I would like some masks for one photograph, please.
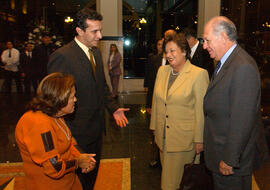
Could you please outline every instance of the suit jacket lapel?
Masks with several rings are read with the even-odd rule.
[[[168,92],[168,97],[174,93],[176,89],[178,89],[188,77],[187,75],[188,71],[189,73],[191,68],[191,63],[187,60],[184,66],[182,71],[181,71],[176,79],[172,85]],[[169,81],[169,77],[168,75],[168,79]],[[169,74],[170,76],[170,71]]]
[[[221,69],[217,75],[214,79],[214,80],[211,79],[207,92],[217,84],[224,76],[230,67],[231,63],[232,63],[233,59],[238,52],[240,47],[239,46],[238,44],[227,59],[223,65]]]
[[[164,99],[165,101],[167,97],[167,91],[169,78],[171,70],[171,67],[169,66],[165,66],[164,80],[162,85],[159,86],[163,86],[165,87],[163,91],[162,90],[163,95],[162,96]]]
[[[85,53],[79,46],[75,41],[74,39],[73,41],[72,46],[74,46],[77,52],[78,56],[79,60],[80,58],[80,63],[84,66],[85,66],[87,70],[90,70],[90,72],[94,80],[95,80],[95,78],[92,67],[91,63],[89,59]],[[96,52],[94,49],[93,52],[96,63],[96,65],[98,61],[96,61]],[[96,71],[97,73],[97,70]]]

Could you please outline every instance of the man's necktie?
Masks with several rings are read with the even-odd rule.
[[[221,63],[222,62],[218,61],[214,72],[213,78],[215,78],[221,65]]]
[[[89,47],[89,51],[90,61],[92,65],[93,72],[96,79],[96,70],[95,66],[96,68],[94,61],[93,53],[91,49]]]
[[[9,49],[9,52],[8,57],[11,57],[11,49]]]

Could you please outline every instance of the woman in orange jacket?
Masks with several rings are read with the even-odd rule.
[[[86,154],[80,153],[76,146],[76,141],[73,139],[70,131],[64,120],[63,116],[70,114],[74,111],[74,107],[77,100],[75,96],[75,83],[74,79],[71,75],[67,75],[60,73],[52,73],[44,78],[41,82],[37,90],[37,96],[28,104],[28,110],[20,119],[16,127],[15,134],[16,139],[21,155],[23,162],[23,167],[25,174],[25,186],[27,190],[55,190],[63,189],[68,190],[81,190],[82,188],[79,180],[75,172],[78,166],[82,169],[82,172],[90,172],[95,166],[95,159],[93,158],[94,154]]]

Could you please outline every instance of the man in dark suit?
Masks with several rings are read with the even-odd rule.
[[[153,55],[152,53],[149,57],[147,67],[145,75],[145,84],[147,84],[148,89],[147,93],[146,102],[146,110],[149,115],[151,115],[152,100],[155,83],[156,77],[159,67],[165,65],[169,64],[165,57],[165,48],[164,43],[170,38],[177,34],[175,30],[169,29],[164,32],[164,38],[158,40],[156,46],[157,53]],[[153,136],[153,157],[154,159],[150,161],[150,167],[154,168],[160,166],[160,161],[159,150],[155,142],[154,141],[154,134]]]
[[[38,82],[39,82],[48,74],[47,70],[47,66],[49,59],[49,57],[51,54],[55,49],[54,45],[51,42],[51,38],[48,32],[44,32],[42,35],[42,40],[41,38],[42,43],[34,47],[32,54],[32,60],[34,64],[35,68],[35,72]]]
[[[205,128],[204,133],[204,152],[206,165],[212,171],[215,190],[251,190],[251,178],[254,167],[254,163],[256,152],[256,138],[258,137],[259,125],[257,124],[260,114],[260,98],[261,94],[260,83],[260,75],[255,60],[244,50],[237,44],[237,34],[235,24],[226,17],[220,16],[212,18],[205,26],[203,35],[204,41],[203,47],[209,52],[211,58],[218,62],[204,99]]]
[[[176,31],[172,29],[171,29],[164,31],[164,38],[158,40],[156,46],[156,54],[152,55],[154,54],[149,55],[148,62],[146,69],[145,75],[145,84],[147,84],[148,90],[147,94],[146,107],[147,109],[146,109],[149,114],[151,114],[152,99],[155,82],[156,77],[159,67],[165,65],[169,64],[165,57],[165,47],[164,45],[168,39],[174,37],[172,36],[177,35]]]
[[[153,55],[154,54],[149,55],[148,60],[147,66],[145,74],[145,81],[147,84],[148,90],[147,92],[146,107],[147,108],[151,109],[153,92],[156,76],[157,72],[159,68],[162,64],[163,60],[163,39],[159,39],[156,44],[156,49],[157,53]],[[164,66],[166,62],[166,61],[165,57],[164,60]],[[151,113],[150,110],[147,110],[148,113]]]
[[[31,84],[33,87],[35,92],[37,88],[37,78],[36,73],[35,66],[32,60],[32,53],[33,45],[29,43],[26,43],[25,46],[25,51],[21,52],[20,57],[20,64],[21,74],[24,79],[24,90],[26,94],[30,94],[31,92]]]
[[[196,31],[190,28],[185,28],[183,31],[183,32],[191,50],[191,63],[208,71],[209,77],[210,78],[211,78],[214,68],[213,61],[210,57],[207,51],[203,49],[203,43],[202,45],[196,37]]]
[[[75,24],[76,24],[75,29],[77,33],[76,37],[69,43],[63,47],[55,51],[50,57],[48,65],[48,72],[61,72],[73,75],[76,82],[76,86],[77,108],[74,114],[67,121],[74,136],[79,146],[84,152],[96,154],[96,168],[88,174],[77,172],[84,190],[89,190],[93,189],[97,174],[99,163],[101,150],[102,134],[105,125],[104,120],[104,110],[106,106],[111,114],[112,114],[117,124],[121,127],[128,125],[128,122],[123,112],[129,110],[129,109],[120,108],[110,92],[105,80],[103,68],[103,64],[100,50],[96,47],[99,41],[102,37],[101,32],[101,26],[102,16],[95,11],[88,8],[84,8],[77,13]]]

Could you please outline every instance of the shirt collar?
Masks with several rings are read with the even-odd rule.
[[[75,37],[74,39],[75,41],[82,50],[84,51],[88,58],[89,58],[89,48],[81,42]]]
[[[218,71],[218,73],[221,69],[224,63],[225,63],[227,59],[231,54],[233,50],[234,50],[237,45],[236,42],[223,56],[220,61],[221,63],[221,65]]]
[[[192,58],[199,44],[199,41],[197,41],[197,42],[191,49],[191,56]]]

